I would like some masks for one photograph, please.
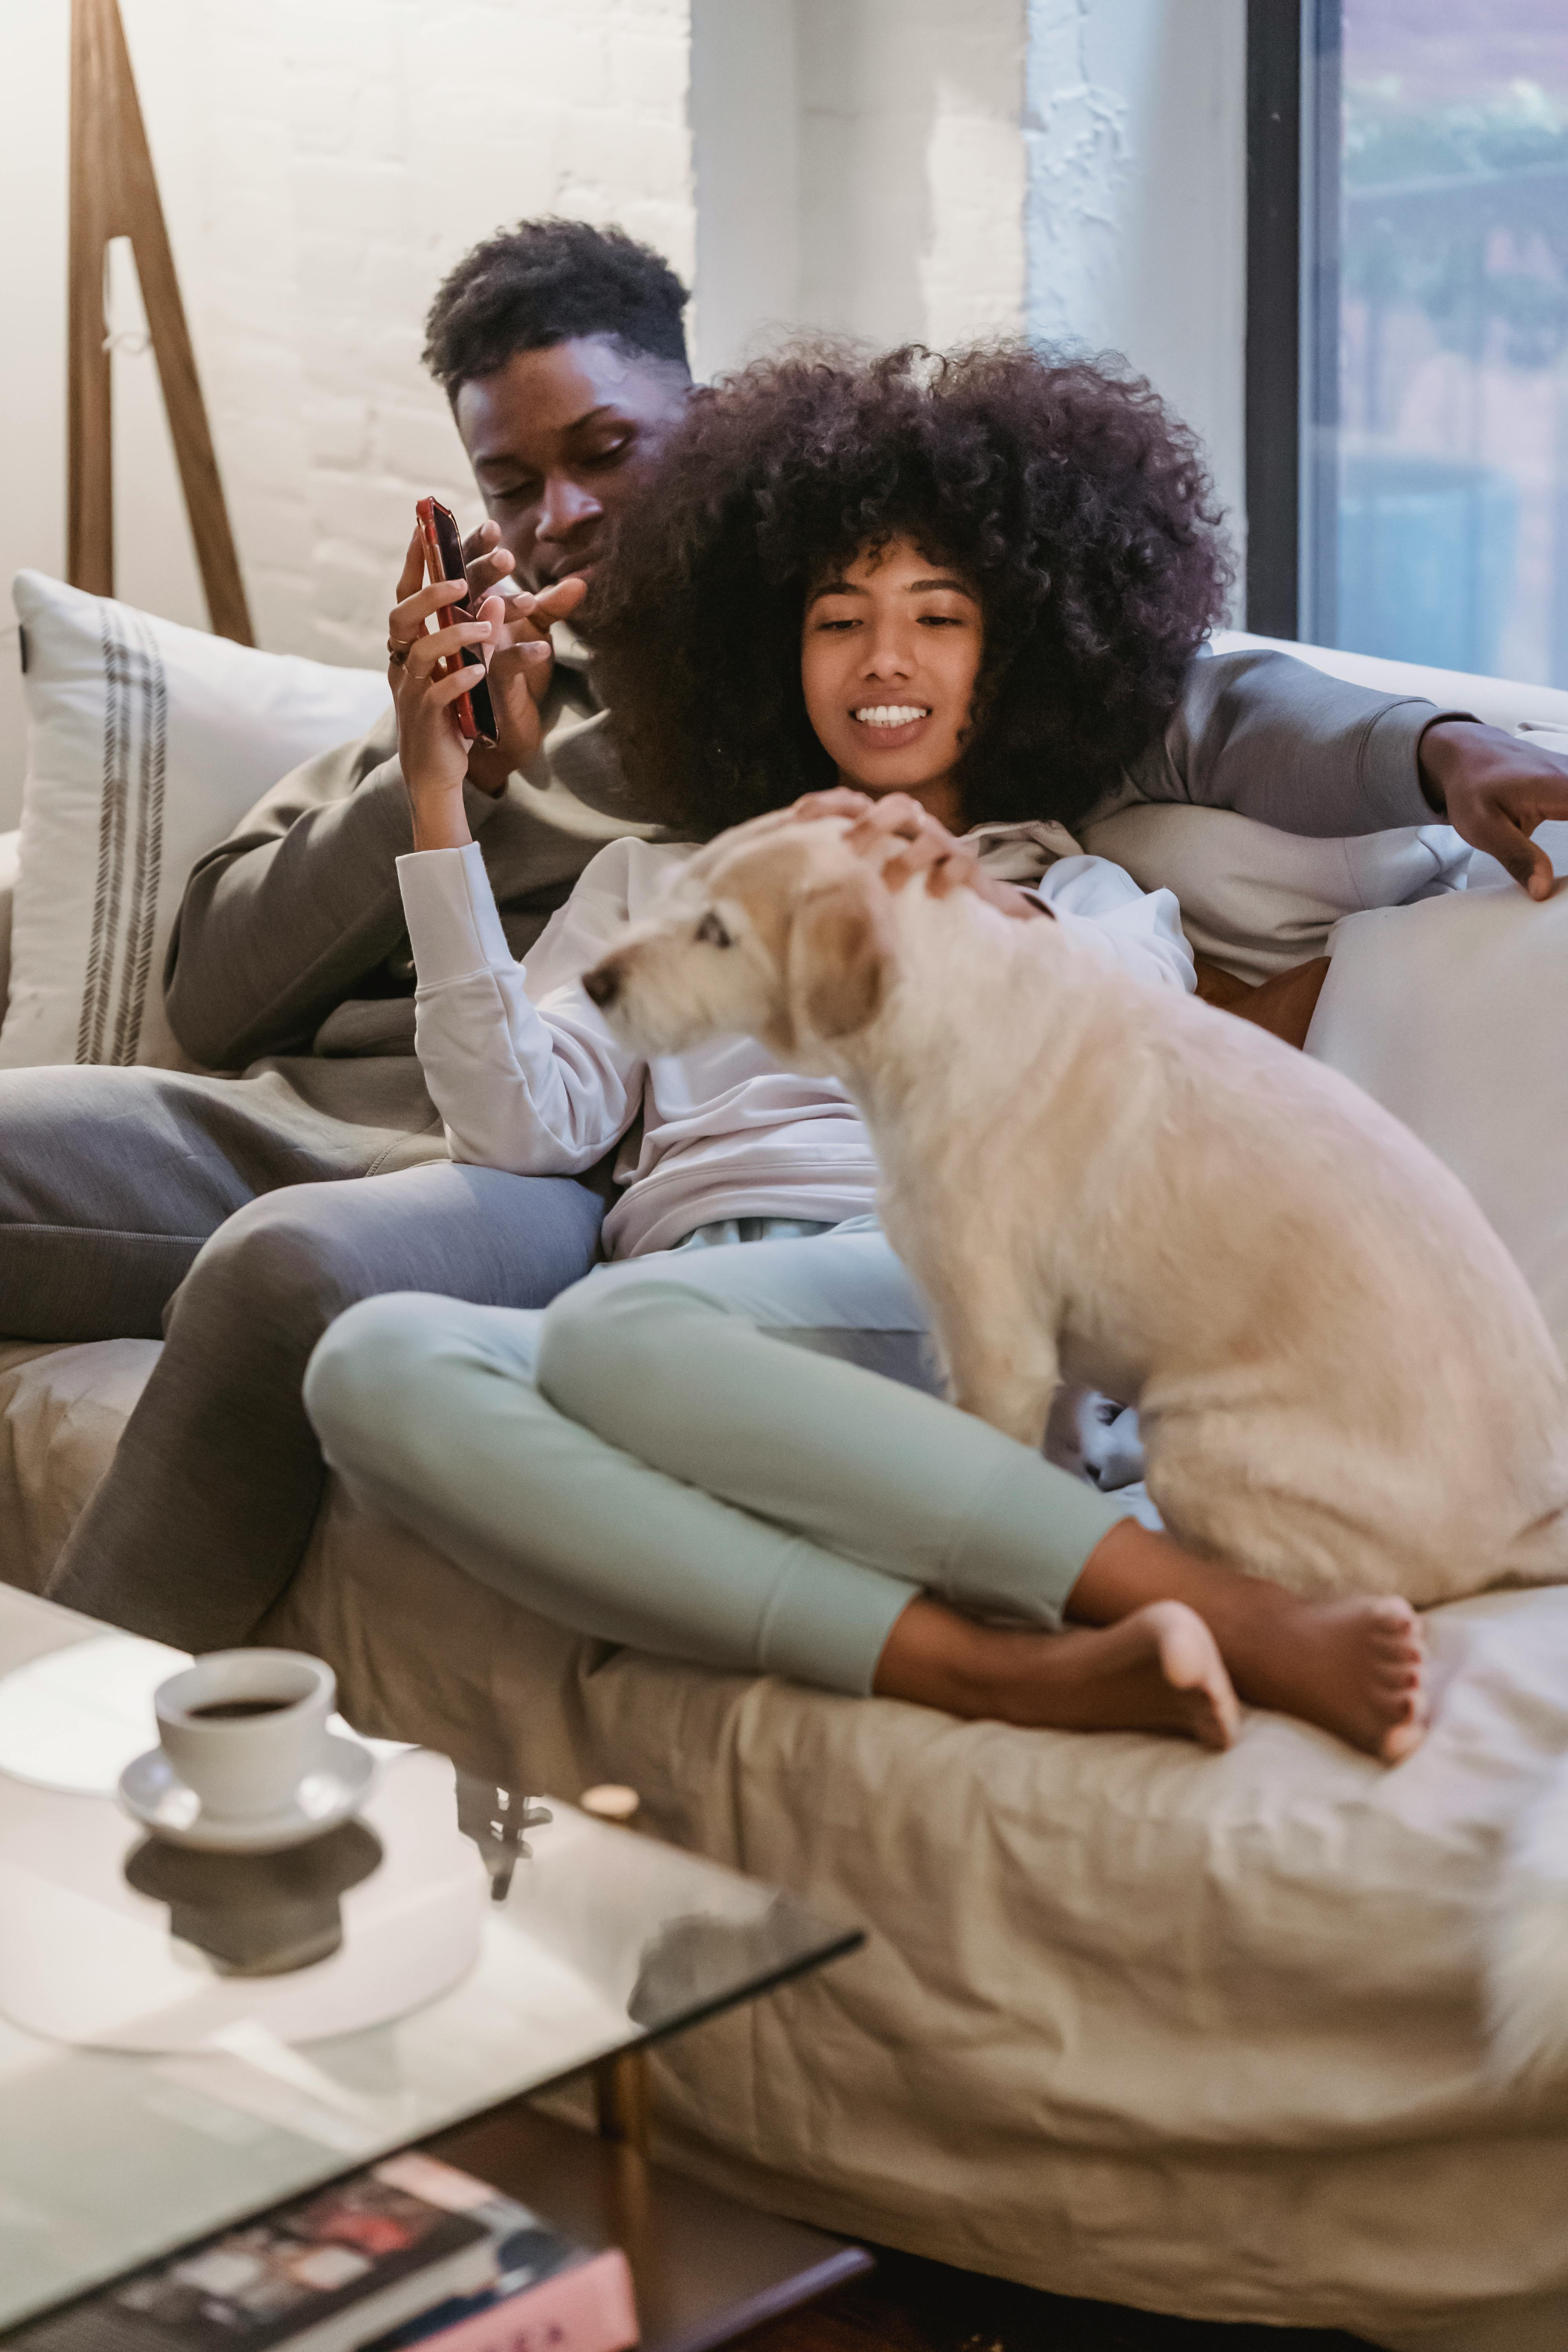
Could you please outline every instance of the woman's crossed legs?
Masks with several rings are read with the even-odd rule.
[[[1019,1724],[1174,1729],[1224,1746],[1235,1728],[1236,1694],[1311,1719],[1390,1761],[1416,1744],[1422,1724],[1419,1633],[1405,1604],[1375,1600],[1314,1608],[1271,1586],[1195,1559],[1124,1517],[1118,1504],[915,1385],[925,1320],[918,1295],[879,1233],[845,1228],[823,1237],[661,1255],[595,1273],[540,1316],[411,1294],[366,1302],[335,1323],[312,1359],[305,1396],[330,1463],[482,1581],[586,1634],[733,1671],[773,1672],[848,1694],[876,1693]]]

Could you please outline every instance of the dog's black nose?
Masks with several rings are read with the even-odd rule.
[[[605,1008],[613,1002],[618,992],[620,982],[619,973],[612,964],[605,963],[588,971],[583,978],[584,989],[593,1002],[601,1008]]]

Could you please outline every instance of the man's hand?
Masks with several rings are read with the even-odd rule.
[[[500,527],[489,520],[464,541],[463,550],[470,594],[477,613],[491,623],[489,681],[498,732],[495,746],[475,744],[469,759],[469,781],[494,798],[500,796],[510,774],[536,757],[542,742],[541,708],[553,671],[549,629],[552,622],[568,618],[586,595],[586,582],[571,576],[539,594],[519,590],[513,578],[514,555],[502,544]]]
[[[488,677],[498,737],[493,748],[476,744],[469,759],[469,776],[479,788],[499,797],[512,770],[526,765],[537,756],[542,741],[542,706],[552,675],[553,656],[549,632],[552,623],[570,617],[587,593],[587,582],[572,575],[538,594],[488,595],[479,608],[480,617],[490,624]]]
[[[1531,838],[1537,825],[1550,820],[1568,820],[1568,762],[1495,727],[1470,720],[1442,719],[1427,727],[1418,743],[1418,765],[1425,795],[1468,845],[1493,856],[1536,900],[1549,898],[1555,883],[1551,859]]]
[[[904,845],[881,866],[881,878],[890,890],[897,891],[916,875],[924,874],[929,893],[941,898],[962,887],[969,889],[1011,919],[1028,919],[1050,911],[1018,887],[986,877],[973,849],[954,836],[912,796],[896,793],[876,799],[845,786],[805,795],[793,804],[789,814],[797,822],[840,814],[853,820],[844,840],[849,848],[864,855],[892,838]]]
[[[497,591],[506,594],[501,583],[512,580],[514,558],[510,551],[502,544],[500,526],[489,520],[464,539],[462,548],[469,594],[477,611],[488,594]],[[514,580],[510,593],[514,596],[519,593]]]

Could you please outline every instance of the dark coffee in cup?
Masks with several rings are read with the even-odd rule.
[[[161,1744],[177,1776],[197,1793],[204,1817],[243,1821],[279,1811],[292,1802],[303,1779],[321,1763],[335,1695],[335,1679],[330,1665],[295,1651],[237,1649],[208,1654],[159,1686],[153,1696]]]
[[[188,1708],[187,1713],[193,1717],[205,1720],[224,1720],[253,1717],[279,1712],[296,1702],[280,1698],[261,1697],[218,1701]]]

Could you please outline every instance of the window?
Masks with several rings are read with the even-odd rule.
[[[1568,0],[1250,0],[1249,23],[1248,621],[1254,628],[1378,655],[1568,687]]]

